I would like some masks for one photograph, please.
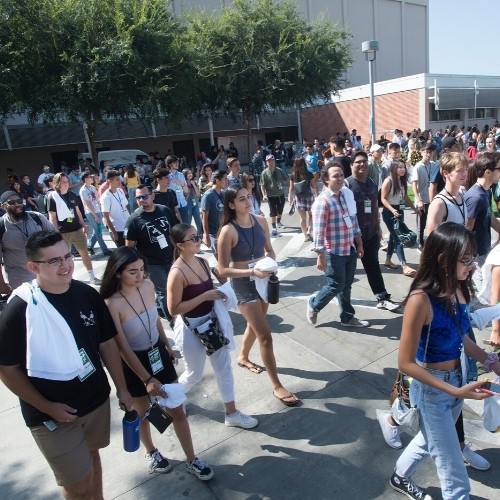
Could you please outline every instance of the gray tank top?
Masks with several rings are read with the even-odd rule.
[[[159,337],[159,333],[156,325],[158,314],[156,307],[151,307],[146,311],[134,316],[122,323],[122,328],[129,344],[133,351],[143,351],[151,349],[152,345],[157,344]],[[149,322],[151,326],[151,340],[149,337],[148,333],[145,329],[144,324],[149,330],[148,317],[149,313]]]

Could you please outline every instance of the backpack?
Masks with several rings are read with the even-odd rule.
[[[41,228],[39,229],[43,229],[43,227],[42,222],[38,213],[29,211],[25,213]],[[2,239],[6,229],[5,228],[5,221],[3,215],[0,219],[0,243]]]

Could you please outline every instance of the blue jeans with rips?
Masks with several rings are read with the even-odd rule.
[[[88,242],[88,247],[93,249],[96,243],[98,243],[100,248],[103,253],[108,251],[108,248],[103,238],[103,231],[102,214],[96,212],[101,222],[96,222],[92,214],[88,213],[87,216],[87,221],[92,229],[92,233]]]
[[[355,311],[351,304],[351,290],[357,263],[357,252],[355,248],[351,247],[350,255],[346,256],[340,256],[332,254],[327,254],[327,267],[325,271],[325,275],[327,282],[320,290],[317,295],[310,299],[310,306],[317,312],[321,311],[334,297],[338,297],[340,308],[340,316],[341,322],[348,322],[355,316]]]
[[[396,472],[410,479],[414,474],[420,462],[430,455],[435,462],[444,500],[450,499],[469,499],[470,485],[455,427],[455,423],[463,407],[463,399],[457,399],[440,390],[414,380],[410,387],[410,398],[412,405],[418,408],[420,420],[420,431],[413,439],[401,455],[396,464]],[[462,376],[461,369],[447,371],[435,370],[427,368],[428,372],[451,385],[459,388],[462,384]]]

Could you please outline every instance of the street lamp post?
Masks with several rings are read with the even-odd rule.
[[[362,51],[365,55],[365,58],[369,65],[369,72],[370,94],[370,109],[369,126],[371,137],[371,145],[375,144],[376,135],[375,124],[375,114],[374,91],[373,61],[375,61],[377,52],[379,49],[379,42],[375,40],[367,41],[362,43]]]

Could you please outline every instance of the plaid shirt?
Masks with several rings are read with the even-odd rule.
[[[354,236],[361,236],[361,234],[355,213],[349,215],[352,225],[349,229],[344,219],[344,214],[348,213],[347,208],[348,205],[346,197],[353,196],[349,189],[345,193],[343,189],[339,195],[334,194],[330,189],[326,188],[316,199],[312,207],[314,242],[314,246],[313,251],[320,253],[325,252],[341,256],[346,256],[350,255],[351,247],[354,247]]]

